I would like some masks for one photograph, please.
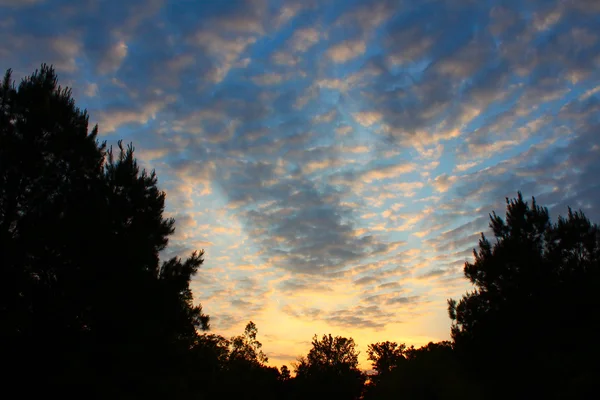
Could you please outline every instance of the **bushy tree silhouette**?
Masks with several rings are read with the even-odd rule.
[[[296,377],[295,391],[299,398],[332,399],[348,400],[360,398],[365,379],[365,375],[358,368],[358,353],[353,339],[338,336],[334,337],[330,334],[324,336],[320,339],[315,335],[312,341],[312,347],[306,357],[301,357],[295,366]]]
[[[286,382],[290,380],[291,378],[291,373],[287,365],[283,365],[280,370],[280,379],[281,381]]]
[[[375,343],[369,346],[369,356],[376,373],[366,388],[364,400],[379,399],[383,400],[401,398],[409,400],[476,399],[480,398],[473,382],[467,382],[459,361],[450,342],[430,343],[420,348],[411,347],[407,348],[404,344],[398,345],[392,342]]]
[[[268,362],[268,357],[261,351],[262,345],[257,339],[257,335],[258,331],[256,326],[251,320],[246,326],[243,335],[238,336],[231,338],[231,344],[232,348],[230,358],[232,362],[245,362],[251,364],[261,365]]]
[[[159,252],[165,248],[173,231],[173,220],[163,218],[165,194],[158,189],[156,175],[139,170],[132,145],[125,150],[120,142],[118,155],[97,140],[97,126],[88,132],[88,113],[77,108],[69,90],[58,86],[56,74],[50,66],[44,66],[15,87],[8,70],[0,89],[0,248],[2,259],[0,274],[0,356],[11,369],[7,382],[18,383],[19,378],[35,379],[37,388],[46,393],[63,393],[89,390],[101,396],[138,396],[165,390],[177,369],[176,354],[183,354],[195,341],[196,329],[208,327],[208,318],[193,302],[188,282],[202,263],[202,253],[195,253],[188,260],[172,259],[160,265]]]
[[[600,301],[597,294],[600,289],[600,233],[597,226],[589,221],[582,212],[574,212],[569,208],[567,218],[560,217],[557,223],[552,223],[547,209],[537,205],[534,198],[530,206],[519,193],[516,199],[508,200],[505,220],[492,213],[490,226],[496,239],[494,244],[482,235],[478,251],[474,251],[475,263],[465,263],[465,275],[475,286],[474,290],[464,295],[459,301],[449,300],[449,313],[453,321],[452,336],[457,348],[465,357],[477,379],[485,382],[488,388],[487,397],[517,397],[576,398],[592,386],[598,370],[599,344],[597,338],[600,331]]]
[[[197,365],[190,370],[196,371],[196,377],[191,377],[190,382],[202,382],[197,393],[202,398],[208,398],[281,399],[285,397],[285,383],[286,379],[281,377],[277,368],[266,366],[267,358],[261,349],[262,345],[257,339],[258,330],[255,324],[250,321],[247,325],[242,335],[235,336],[229,340],[221,336],[212,334],[205,334],[198,336],[197,341],[191,350],[194,355]]]
[[[372,362],[372,366],[376,373],[376,377],[380,377],[390,372],[406,360],[405,353],[406,349],[406,345],[393,342],[386,341],[368,345],[368,351],[367,349],[368,360]]]

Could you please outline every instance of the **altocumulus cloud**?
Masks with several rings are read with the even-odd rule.
[[[0,1],[0,68],[13,68],[15,77],[27,75],[42,62],[54,63],[64,84],[72,85],[79,105],[86,107],[109,144],[120,138],[134,141],[143,166],[156,169],[168,196],[169,214],[177,217],[177,234],[168,255],[185,254],[199,247],[207,248],[206,265],[194,283],[195,296],[215,318],[214,328],[223,332],[238,332],[247,319],[255,320],[281,359],[291,352],[281,344],[291,342],[303,353],[311,324],[336,333],[386,330],[387,337],[372,340],[412,338],[423,341],[446,338],[445,299],[465,291],[460,269],[481,232],[487,229],[487,214],[492,210],[503,211],[503,199],[519,190],[551,208],[552,215],[565,212],[567,205],[584,209],[594,220],[600,220],[598,175],[600,171],[600,40],[598,26],[600,3],[594,0],[470,1],[312,1],[258,0],[190,3],[155,0],[111,1]],[[298,329],[286,332],[279,322],[283,318]]]

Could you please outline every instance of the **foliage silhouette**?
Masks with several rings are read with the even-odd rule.
[[[306,357],[301,357],[295,366],[296,377],[294,389],[299,398],[332,399],[356,399],[360,398],[365,379],[365,375],[358,368],[358,353],[353,339],[338,336],[334,337],[330,334],[323,336],[320,341],[315,334],[312,341],[312,347]]]
[[[290,380],[291,378],[291,373],[288,368],[287,365],[283,365],[280,370],[280,377],[279,377],[281,381],[286,382]]]
[[[256,338],[258,330],[255,324],[251,320],[246,327],[243,335],[237,336],[231,339],[232,350],[231,351],[230,358],[232,362],[244,362],[257,365],[262,365],[268,362],[268,358],[261,350],[262,345]]]
[[[160,392],[178,368],[172,356],[184,353],[194,342],[197,328],[208,329],[208,318],[199,306],[193,306],[189,282],[203,261],[201,251],[184,261],[176,258],[160,264],[159,257],[173,231],[174,220],[163,218],[165,194],[158,189],[156,174],[139,170],[132,145],[124,149],[120,141],[118,154],[97,141],[97,126],[88,133],[88,114],[76,107],[70,90],[59,87],[53,67],[44,66],[15,87],[8,70],[0,88],[0,247],[2,253],[0,313],[1,357],[12,366],[9,382],[28,375],[40,376],[39,386],[46,394],[80,390],[78,385],[102,396],[128,397]]]
[[[258,331],[256,325],[250,321],[246,326],[244,333],[229,340],[219,335],[209,334],[199,335],[196,343],[190,351],[195,354],[195,359],[198,364],[195,368],[197,374],[191,381],[202,379],[203,384],[198,394],[203,398],[236,398],[259,399],[279,399],[284,398],[284,380],[276,368],[266,366],[267,359],[260,349],[261,343],[256,339]]]
[[[505,220],[494,213],[490,216],[490,226],[497,241],[493,244],[482,234],[478,251],[474,251],[475,263],[465,263],[464,274],[475,286],[474,290],[464,295],[459,301],[449,300],[449,314],[453,321],[452,336],[458,350],[472,370],[475,377],[487,385],[487,398],[507,396],[510,390],[510,397],[587,398],[586,390],[597,385],[591,378],[598,375],[599,344],[597,338],[600,331],[600,302],[597,294],[600,288],[600,233],[597,226],[589,221],[582,212],[569,209],[567,217],[559,217],[558,223],[552,223],[547,209],[537,205],[534,198],[530,206],[519,193],[516,199],[508,200]]]
[[[387,341],[373,344],[369,344],[367,352],[368,356],[368,360],[372,362],[372,366],[376,373],[378,378],[390,372],[406,360],[405,354],[406,348],[405,344],[398,345],[396,342],[391,342]]]
[[[369,357],[376,372],[366,389],[364,399],[395,399],[400,396],[405,399],[425,400],[434,399],[478,399],[476,388],[472,382],[468,382],[450,342],[431,343],[416,350],[413,346],[408,348],[403,344],[384,342],[374,344],[369,346]]]

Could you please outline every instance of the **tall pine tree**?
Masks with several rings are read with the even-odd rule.
[[[482,235],[478,251],[474,251],[475,262],[465,264],[464,274],[476,288],[457,301],[449,299],[449,313],[453,321],[452,336],[457,349],[465,358],[477,379],[487,383],[488,391],[485,397],[540,398],[586,398],[593,386],[596,391],[597,360],[600,355],[600,347],[597,338],[600,333],[600,302],[597,294],[600,289],[600,229],[580,212],[569,211],[567,217],[560,217],[557,223],[552,223],[547,209],[537,205],[534,198],[529,205],[519,193],[517,199],[507,200],[507,211],[504,219],[494,213],[490,217],[490,226],[496,239],[493,243]]]
[[[202,252],[193,254],[188,260],[172,259],[161,264],[158,255],[167,246],[169,237],[174,231],[174,220],[164,218],[165,193],[158,189],[156,174],[139,170],[132,145],[124,149],[120,142],[117,154],[97,140],[98,127],[88,130],[88,114],[76,107],[70,89],[59,87],[54,69],[43,64],[42,68],[15,86],[8,71],[0,88],[0,265],[0,356],[11,372],[4,376],[8,383],[35,379],[37,388],[45,392],[65,393],[92,390],[99,395],[123,397],[173,391],[179,362],[196,340],[196,328],[208,328],[208,319],[199,306],[193,306],[189,282],[203,261]]]

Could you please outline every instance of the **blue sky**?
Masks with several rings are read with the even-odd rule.
[[[226,335],[238,334],[249,319],[254,321],[273,365],[282,365],[307,351],[312,334],[330,333],[355,337],[362,349],[374,341],[391,340],[418,345],[450,336],[445,301],[470,289],[462,276],[463,263],[471,258],[480,232],[487,231],[488,214],[494,210],[503,213],[505,197],[514,197],[518,190],[550,207],[553,217],[566,212],[567,204],[582,210],[599,222],[600,124],[600,2],[592,0],[269,1],[113,0],[0,0],[0,68],[13,68],[15,78],[24,77],[44,62],[55,65],[62,84],[71,86],[78,105],[88,109],[93,123],[98,123],[101,139],[133,141],[143,166],[157,170],[161,187],[167,192],[168,215],[177,219],[177,230],[166,256],[190,254],[195,248],[206,250],[206,264],[193,282],[194,294],[213,319],[213,331]]]

